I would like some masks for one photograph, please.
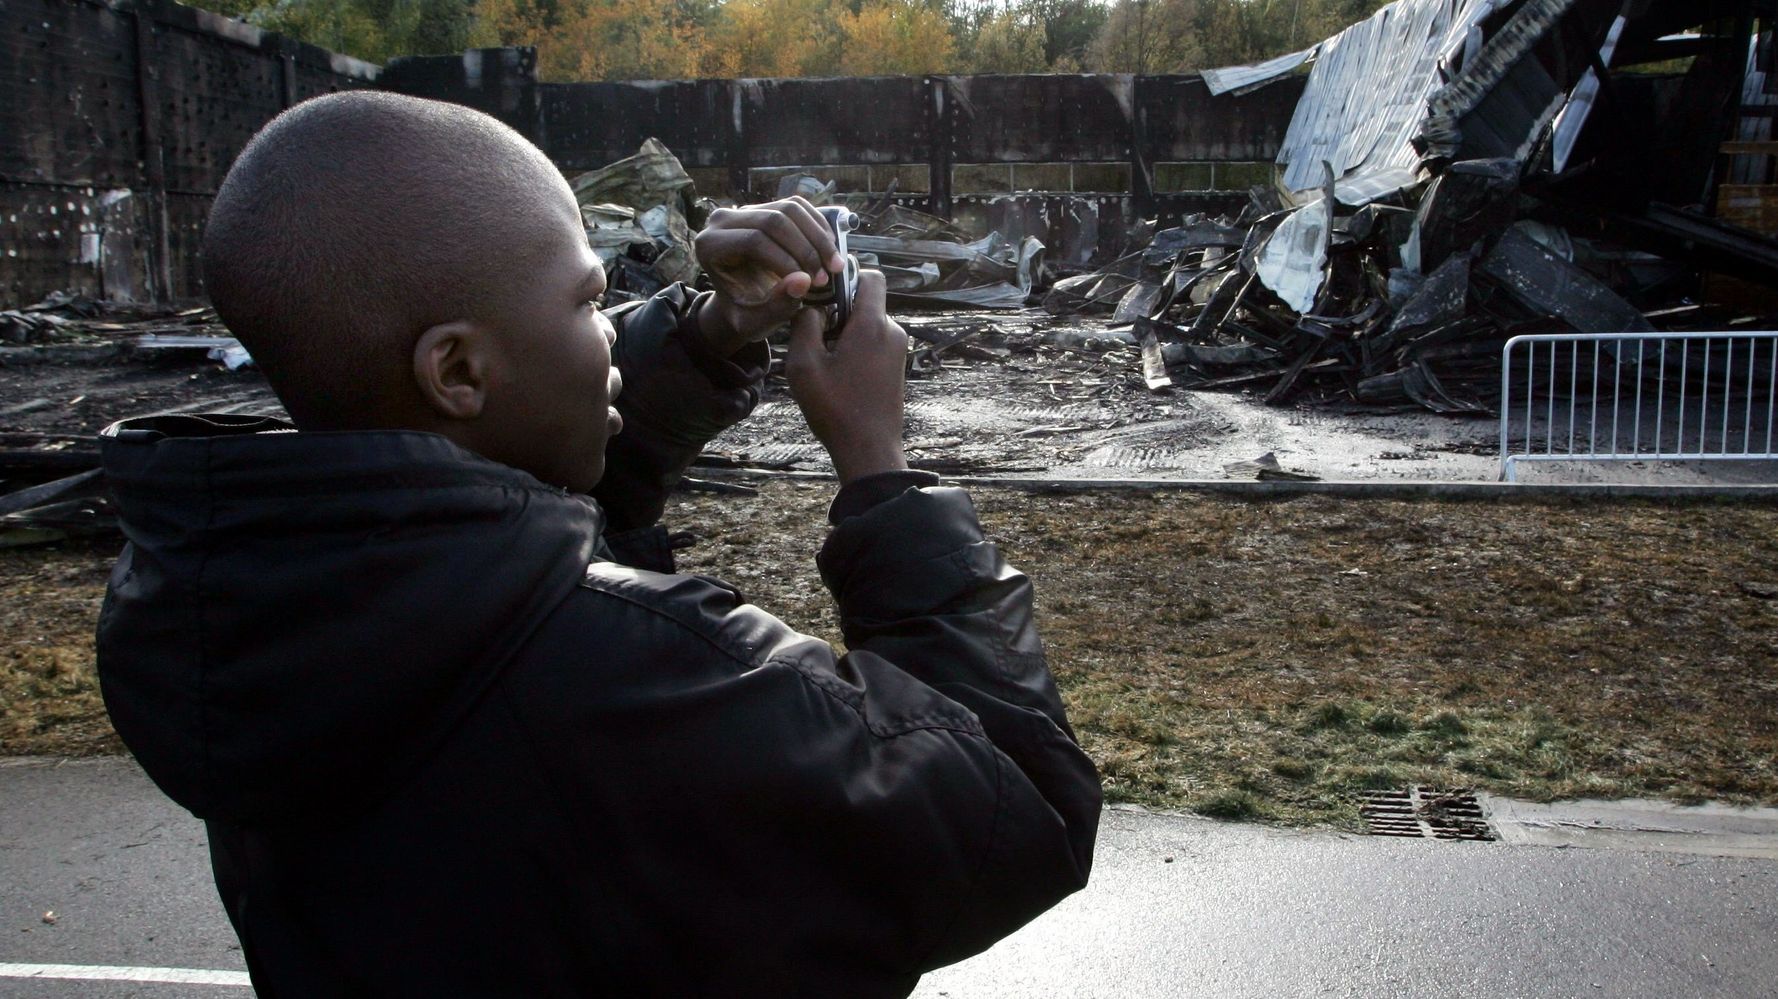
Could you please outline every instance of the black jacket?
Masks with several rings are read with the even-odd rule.
[[[116,729],[158,785],[208,823],[216,880],[262,999],[348,995],[902,996],[924,971],[978,952],[1086,882],[1100,801],[1095,770],[1073,741],[1031,621],[1031,586],[984,538],[966,494],[901,473],[843,489],[819,567],[840,608],[849,654],[792,630],[715,579],[673,574],[654,518],[691,453],[756,400],[763,350],[733,361],[700,356],[683,332],[688,296],[675,288],[622,318],[618,362],[626,374],[626,427],[611,455],[608,505],[637,520],[609,536],[603,507],[419,432],[296,433],[270,420],[176,417],[127,422],[108,431],[104,457],[130,542],[116,567],[99,627],[99,668]]]

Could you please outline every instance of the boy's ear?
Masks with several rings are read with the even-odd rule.
[[[491,370],[494,362],[491,332],[472,320],[454,320],[429,327],[419,337],[413,351],[413,372],[416,386],[427,405],[439,415],[448,419],[469,420],[478,417],[486,404]]]

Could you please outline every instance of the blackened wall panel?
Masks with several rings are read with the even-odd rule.
[[[1108,250],[1131,219],[1186,210],[1178,195],[1156,196],[1148,182],[1153,163],[1271,160],[1303,84],[1285,80],[1246,95],[1211,97],[1198,78],[1067,75],[537,84],[533,52],[511,49],[396,60],[380,80],[378,68],[165,0],[0,0],[0,306],[30,301],[61,287],[129,299],[185,297],[202,291],[196,258],[209,200],[245,141],[285,106],[321,93],[367,84],[462,103],[496,115],[536,141],[570,174],[632,154],[645,137],[659,137],[693,170],[724,171],[736,191],[750,183],[749,168],[917,165],[928,175],[929,201],[1004,229],[1046,228],[1058,262]],[[1003,164],[1009,177],[1007,194],[951,198],[952,165],[978,169]],[[1073,189],[1098,192],[1071,200],[1010,192],[1060,172],[1049,164],[1067,164]],[[1130,179],[1080,186],[1086,163],[1095,174]]]
[[[72,288],[96,296],[128,301],[142,300],[149,285],[147,244],[151,214],[147,200],[127,188],[97,189],[0,181],[0,303],[28,304],[57,289]]]
[[[62,288],[123,301],[167,300],[199,294],[198,245],[210,199],[239,150],[260,127],[288,104],[314,94],[374,83],[378,68],[168,0],[0,0],[0,307],[26,304]]]
[[[920,77],[871,77],[838,79],[746,79],[733,81],[740,93],[742,131],[749,165],[858,164],[921,162],[928,158],[931,146],[926,117],[927,85]]]
[[[127,186],[138,179],[140,116],[136,87],[134,19],[102,5],[75,0],[6,0],[0,4],[0,179],[106,187]]]
[[[1124,161],[1130,157],[1132,137],[1132,76],[1105,75],[972,76],[947,78],[946,99],[955,162],[1021,162]]]
[[[564,171],[592,170],[634,153],[646,138],[660,138],[688,168],[722,167],[730,162],[734,125],[733,80],[698,80],[555,84],[540,85],[543,148]]]
[[[372,82],[362,77],[338,72],[328,67],[314,65],[298,60],[293,60],[295,79],[295,94],[297,102],[321,95],[370,86]]]
[[[1144,154],[1149,162],[1176,161],[1270,161],[1277,155],[1307,77],[1287,77],[1246,94],[1211,95],[1199,76],[1152,76],[1135,78],[1135,105],[1143,123]]]
[[[456,103],[471,107],[497,118],[535,142],[539,141],[535,50],[531,48],[470,49],[459,55],[402,57],[391,60],[378,79],[382,89]]]
[[[175,193],[167,196],[167,226],[172,297],[179,299],[198,298],[204,294],[201,270],[201,242],[203,229],[213,197]]]
[[[284,108],[283,67],[277,54],[221,42],[207,36],[156,23],[153,32],[153,47],[157,66],[160,131],[169,191],[215,193],[233,160],[256,131]]]

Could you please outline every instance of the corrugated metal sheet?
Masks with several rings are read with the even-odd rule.
[[[1204,70],[1201,75],[1210,93],[1214,96],[1229,92],[1243,92],[1289,74],[1304,63],[1315,57],[1320,48],[1318,44],[1296,52],[1283,55],[1255,64]]]
[[[1323,43],[1276,162],[1284,167],[1282,183],[1293,201],[1304,202],[1319,194],[1322,161],[1333,165],[1338,200],[1348,204],[1364,204],[1416,182],[1421,154],[1411,145],[1424,120],[1428,99],[1440,91],[1480,40],[1478,23],[1507,0],[1399,0]]]

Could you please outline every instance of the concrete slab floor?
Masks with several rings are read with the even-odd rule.
[[[1444,843],[1265,828],[1113,808],[1105,813],[1091,885],[983,955],[926,976],[915,996],[967,999],[1217,996],[1774,996],[1778,988],[1778,861],[1618,849],[1564,849],[1507,843]],[[0,997],[231,997],[251,994],[241,985],[148,981],[156,967],[239,973],[244,963],[211,886],[202,826],[163,797],[128,759],[0,761]],[[13,977],[43,963],[117,969],[138,980],[102,981]]]

